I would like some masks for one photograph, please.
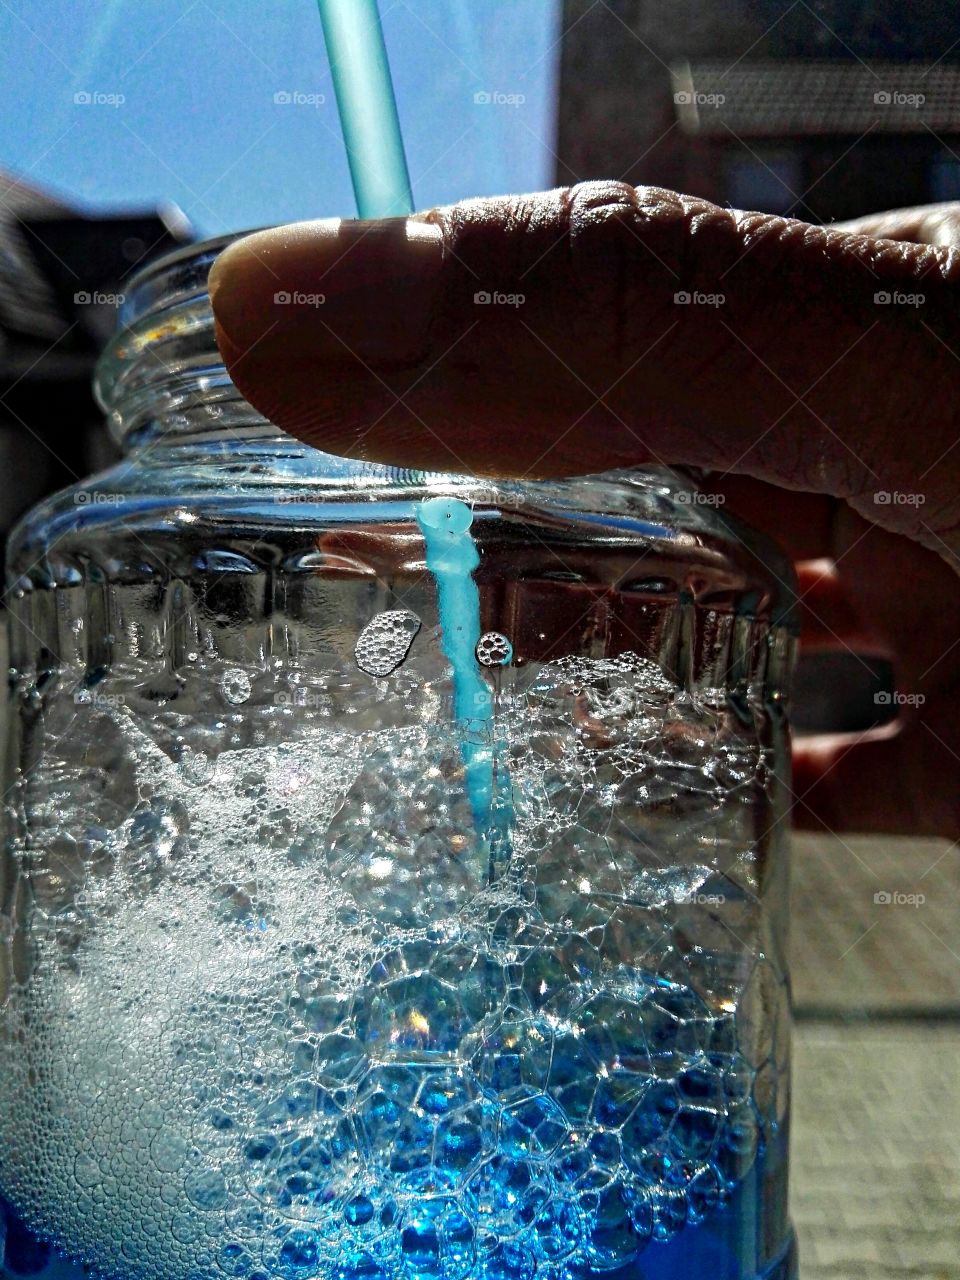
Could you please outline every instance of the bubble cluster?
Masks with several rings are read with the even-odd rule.
[[[419,617],[413,612],[406,610],[388,610],[378,614],[364,627],[357,640],[355,650],[357,665],[368,674],[378,677],[385,677],[395,670],[405,659],[421,625]]]
[[[249,699],[252,688],[250,678],[246,672],[239,668],[233,668],[226,671],[220,679],[220,688],[224,698],[230,705],[241,705]]]
[[[723,1209],[783,1120],[786,1000],[783,979],[764,953],[749,794],[766,783],[764,753],[744,730],[686,699],[650,664],[627,657],[559,662],[531,674],[502,696],[494,730],[508,763],[515,820],[507,847],[475,829],[456,728],[439,720],[368,732],[335,731],[306,705],[295,726],[266,698],[245,745],[231,745],[226,721],[183,745],[169,726],[105,704],[97,725],[102,749],[123,748],[124,768],[94,781],[82,743],[52,733],[21,802],[35,840],[12,861],[12,927],[0,932],[0,1183],[29,1225],[102,1273],[132,1280],[182,1280],[183,1275],[331,1280],[492,1277],[559,1280],[625,1267]]]
[[[478,641],[476,648],[476,656],[481,665],[488,666],[502,666],[507,664],[511,661],[513,654],[513,646],[507,637],[498,632],[491,631],[483,634]]]

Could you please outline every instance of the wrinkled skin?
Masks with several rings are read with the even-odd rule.
[[[836,572],[801,572],[808,643],[894,656],[898,690],[925,695],[894,727],[848,742],[814,742],[798,753],[795,814],[799,824],[960,836],[960,642],[960,604],[955,573],[960,561],[960,216],[953,205],[883,213],[840,229],[726,209],[665,190],[596,182],[536,195],[481,199],[381,223],[309,223],[258,233],[225,251],[210,277],[219,343],[233,378],[251,402],[287,431],[331,452],[407,466],[541,477],[661,461],[707,468],[734,512],[776,536],[799,561],[833,560]],[[923,503],[876,503],[878,491],[922,494]],[[674,302],[680,293],[724,296],[721,304]],[[275,303],[281,292],[313,296],[313,302]],[[478,306],[477,291],[517,297]],[[878,306],[878,292],[902,299]]]

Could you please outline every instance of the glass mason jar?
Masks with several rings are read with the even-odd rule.
[[[655,469],[548,483],[503,483],[344,463],[283,436],[241,399],[218,360],[205,281],[221,240],[177,253],[139,275],[99,374],[99,394],[126,457],[107,471],[46,501],[23,521],[10,548],[12,663],[0,930],[0,1188],[22,1253],[32,1235],[105,1276],[133,1280],[459,1277],[783,1278],[796,1274],[787,1210],[789,1004],[785,955],[787,731],[783,703],[792,657],[790,566],[768,544],[723,518],[678,475]]]

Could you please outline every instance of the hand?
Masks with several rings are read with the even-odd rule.
[[[896,656],[899,691],[925,698],[889,728],[862,735],[857,744],[816,741],[797,756],[796,819],[846,829],[960,835],[960,601],[953,569],[960,568],[960,253],[960,212],[952,205],[880,215],[839,230],[724,209],[670,192],[599,181],[545,194],[470,201],[405,220],[307,223],[254,234],[221,254],[209,280],[220,346],[234,381],[253,404],[287,431],[331,452],[413,467],[540,477],[665,461],[708,468],[738,514],[773,535],[800,561],[831,561],[837,570],[802,574],[806,632],[836,645]]]

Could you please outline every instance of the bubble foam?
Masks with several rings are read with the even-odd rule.
[[[0,942],[6,965],[0,1033],[0,1164],[4,1189],[31,1227],[110,1275],[160,1280],[196,1275],[315,1277],[521,1275],[559,1280],[566,1269],[616,1269],[718,1210],[757,1159],[777,1096],[758,1089],[776,1054],[766,1038],[781,988],[767,961],[740,955],[700,895],[733,856],[748,790],[763,773],[762,752],[717,723],[690,705],[648,664],[633,658],[553,665],[500,697],[495,727],[509,763],[515,817],[503,858],[474,824],[456,726],[435,722],[370,733],[333,732],[305,714],[302,736],[231,749],[211,742],[173,750],[150,722],[107,706],[98,719],[100,740],[120,742],[132,774],[92,783],[82,742],[51,738],[30,782],[31,851],[17,854],[17,877],[31,873],[34,899],[13,892],[19,914]],[[754,899],[743,889],[735,927],[755,937]]]

